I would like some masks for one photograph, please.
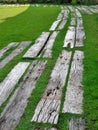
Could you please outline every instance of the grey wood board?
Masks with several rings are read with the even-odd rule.
[[[75,27],[71,26],[68,28],[68,30],[65,36],[64,43],[63,47],[68,47],[69,44],[72,49],[74,47],[75,39]]]
[[[58,30],[62,30],[66,24],[67,23],[67,19],[66,19],[62,20],[62,21],[59,26],[58,29]]]
[[[63,112],[62,110],[63,113],[69,113],[80,114],[84,111],[82,109],[83,97],[83,91],[81,82],[82,82],[83,67],[83,63],[81,62],[83,62],[84,54],[82,51],[75,51],[75,52],[72,63],[70,72],[68,84],[66,93],[65,100],[63,108]]]
[[[77,27],[76,30],[76,42],[75,47],[79,47],[83,46],[83,42],[86,37],[85,34],[84,28],[82,27]]]
[[[43,57],[46,58],[51,58],[52,56],[52,48],[56,38],[59,32],[60,31],[54,31],[47,42],[47,43],[43,51],[44,51]]]
[[[11,71],[7,76],[0,84],[0,106],[1,106],[3,102],[4,104],[4,100],[5,102],[6,100],[14,88],[16,84],[17,84],[19,80],[26,70],[29,64],[30,63],[25,62],[21,62],[17,64]]]
[[[82,18],[77,17],[77,27],[83,27],[83,22]]]
[[[21,83],[17,89],[14,94],[11,98],[9,102],[2,113],[1,112],[0,121],[0,130],[14,130],[18,124],[23,114],[29,100],[27,99],[30,97],[33,90],[36,86],[36,83],[43,71],[45,67],[46,63],[46,61],[34,61],[31,65],[29,69],[29,70]]]
[[[59,115],[60,106],[61,102],[62,90],[66,81],[66,79],[68,71],[71,58],[71,54],[73,53],[63,50],[59,57],[51,74],[48,84],[41,100],[38,104],[35,110],[35,112],[31,121],[34,122],[41,122],[46,123],[57,124]]]
[[[1,69],[15,57],[21,53],[24,49],[30,45],[31,41],[25,41],[21,42],[19,46],[14,50],[13,50],[11,54],[9,55],[4,59],[0,62],[0,69]]]
[[[69,126],[68,130],[85,130],[85,119],[81,118],[71,118],[71,120],[69,122],[68,128]]]
[[[56,20],[56,22],[55,20],[49,30],[51,31],[55,31],[57,27],[61,20]]]
[[[1,50],[0,51],[0,58],[9,50],[15,47],[20,43],[17,42],[13,42],[9,44]]]
[[[77,9],[75,9],[76,13],[76,17],[80,17],[81,19],[82,16],[79,10]]]
[[[44,32],[39,36],[40,37],[36,39],[38,40],[36,40],[34,45],[32,45],[28,51],[27,51],[23,57],[24,58],[34,58],[38,56],[40,52],[43,48],[45,44],[46,43],[48,38],[50,34],[50,32]]]

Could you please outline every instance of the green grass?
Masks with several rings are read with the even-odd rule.
[[[63,90],[62,100],[60,114],[59,121],[57,125],[46,124],[38,123],[31,123],[30,121],[34,113],[36,107],[41,98],[49,80],[50,75],[57,59],[62,50],[63,43],[64,39],[67,29],[70,24],[70,15],[68,21],[64,29],[59,33],[57,38],[54,44],[53,51],[53,57],[50,59],[45,59],[48,60],[46,67],[43,73],[39,79],[36,85],[36,87],[33,91],[31,96],[29,99],[28,105],[16,130],[33,130],[36,128],[41,128],[41,130],[42,130],[46,127],[47,128],[55,127],[59,130],[67,130],[68,128],[68,120],[73,117],[84,117],[86,120],[86,129],[89,130],[98,130],[98,39],[97,41],[98,33],[98,17],[97,13],[92,15],[83,15],[84,25],[85,30],[86,34],[86,39],[84,42],[85,46],[81,48],[67,49],[73,51],[73,54],[76,49],[79,50],[83,50],[85,54],[85,57],[83,62],[84,64],[83,85],[84,85],[83,90],[84,88],[84,104],[83,106],[84,112],[82,115],[68,114],[62,114],[62,110],[67,84],[67,82],[66,83]],[[13,41],[18,41],[31,40],[33,45],[36,38],[44,31],[49,31],[49,29],[51,25],[56,18],[60,10],[60,7],[47,7],[43,8],[42,6],[38,7],[26,6],[28,7],[9,7],[5,8],[1,6],[0,7],[0,49],[7,45],[8,44]],[[27,61],[31,62],[34,60],[28,59],[22,59],[23,54],[24,54],[29,47],[27,49],[23,51],[20,55],[15,58],[9,63],[1,70],[0,71],[0,81],[3,80],[10,70],[20,61]],[[2,106],[0,110],[1,113],[8,101],[8,99]],[[44,60],[40,58],[39,60]],[[67,81],[68,81],[68,75],[67,77]],[[23,79],[21,78],[20,82]],[[15,86],[18,87],[18,84]],[[13,13],[11,12],[13,9]]]

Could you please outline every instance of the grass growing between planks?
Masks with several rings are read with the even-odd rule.
[[[10,43],[10,42],[32,41],[32,44],[34,44],[34,42],[39,35],[44,31],[49,31],[49,29],[54,20],[56,19],[58,14],[60,10],[60,8],[58,7],[48,7],[44,8],[40,6],[41,7],[34,7],[30,6],[26,7],[22,6],[24,7],[4,7],[0,6],[0,41],[0,49],[1,49]],[[4,79],[4,78],[7,74],[14,66],[16,64],[20,61],[22,60],[22,56],[18,56],[13,60],[1,70],[0,71],[0,81]],[[5,18],[4,22],[1,22],[3,18],[4,20]],[[27,48],[25,51],[26,52]],[[3,14],[5,15],[2,15]]]
[[[86,35],[85,45],[84,50],[85,55],[84,64],[84,74],[83,78],[84,90],[84,115],[86,119],[86,126],[87,130],[98,130],[98,14],[93,14],[95,15],[85,15],[83,16],[84,24]]]

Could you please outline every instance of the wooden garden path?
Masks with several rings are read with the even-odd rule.
[[[82,13],[91,15],[93,13],[98,13],[98,9],[94,6],[80,6],[76,7],[70,6],[65,7],[61,7],[61,11],[58,15],[57,19],[53,23],[50,28],[48,32],[43,32],[37,39],[32,46],[30,41],[26,41],[19,43],[21,44],[15,42],[11,43],[0,51],[0,58],[4,58],[0,60],[0,69],[4,68],[11,60],[19,54],[30,45],[31,46],[23,56],[23,60],[24,58],[28,59],[28,58],[32,59],[33,63],[27,62],[19,62],[11,71],[7,76],[0,84],[0,107],[8,98],[10,99],[0,116],[0,130],[14,130],[18,124],[24,112],[26,107],[27,107],[28,99],[33,91],[36,87],[37,80],[38,80],[45,69],[46,64],[48,63],[48,59],[53,57],[52,53],[52,49],[55,43],[55,41],[61,30],[65,27],[67,23],[69,18],[69,13],[71,17],[70,24],[65,35],[64,42],[62,49],[62,51],[59,56],[52,71],[51,75],[43,95],[35,109],[34,115],[32,115],[31,122],[57,124],[59,119],[60,109],[62,109],[62,114],[66,115],[65,113],[80,115],[81,117],[74,118],[72,117],[68,122],[68,130],[85,130],[85,118],[84,120],[81,115],[83,112],[83,87],[82,83],[83,73],[83,66],[84,52],[79,49],[84,46],[85,32],[83,25]],[[65,100],[63,103],[63,108],[61,108],[62,96],[62,92],[65,86],[66,83],[67,87],[65,94]],[[7,56],[4,54],[11,49],[14,50]],[[37,56],[43,59],[41,60],[34,60]],[[44,130],[58,130],[55,128],[49,129],[45,128]],[[24,77],[21,83],[18,81],[23,77]],[[40,130],[40,128],[35,128],[35,130]],[[70,51],[66,50],[70,47]],[[20,87],[16,87],[18,83]],[[15,89],[14,93],[11,92]],[[66,81],[68,77],[68,82]],[[23,76],[24,74],[25,72],[25,76]]]

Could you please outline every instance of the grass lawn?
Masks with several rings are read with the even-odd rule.
[[[86,38],[84,42],[85,46],[79,50],[83,50],[85,55],[84,64],[84,73],[83,77],[84,93],[84,103],[83,107],[84,111],[83,115],[66,114],[62,114],[62,111],[60,111],[60,115],[58,124],[56,125],[32,123],[30,121],[34,113],[34,111],[37,105],[41,98],[49,79],[51,73],[57,59],[62,50],[63,43],[64,39],[67,29],[70,24],[70,14],[68,20],[68,21],[64,29],[59,33],[54,45],[53,50],[53,57],[50,59],[48,59],[48,62],[44,71],[37,83],[36,87],[32,93],[32,94],[29,100],[28,105],[16,130],[33,130],[36,128],[41,128],[41,130],[46,127],[47,128],[55,127],[59,130],[65,130],[69,129],[67,124],[69,119],[73,117],[84,117],[86,120],[86,129],[89,130],[98,130],[98,39],[97,41],[98,35],[98,14],[93,14],[91,15],[83,15],[84,26],[86,34]],[[29,41],[31,40],[33,45],[36,38],[44,31],[49,31],[50,26],[57,17],[57,16],[60,11],[60,7],[47,7],[43,8],[42,6],[38,7],[29,6],[19,7],[4,7],[0,6],[0,49],[1,49],[5,46],[11,42],[16,41],[20,41],[20,42],[25,40]],[[20,54],[20,55],[15,58],[9,63],[1,70],[0,71],[0,81],[2,81],[11,69],[20,61],[27,61],[32,62],[32,60],[25,59],[22,59],[23,54],[25,53],[27,49]],[[63,92],[61,108],[62,108],[63,103],[67,84],[66,82]],[[0,108],[1,113],[8,102],[9,98]],[[73,53],[76,48],[72,49]],[[43,59],[38,59],[41,60]]]

